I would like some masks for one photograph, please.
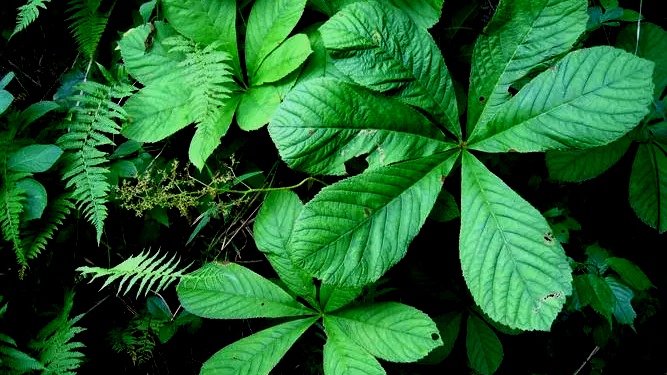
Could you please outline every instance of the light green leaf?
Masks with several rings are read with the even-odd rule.
[[[318,318],[307,318],[280,324],[256,333],[231,344],[216,353],[203,364],[199,375],[268,375],[275,366],[299,337],[315,322]]]
[[[21,123],[22,128],[31,124],[48,113],[62,107],[54,101],[41,101],[36,103],[31,104],[29,107],[22,111],[18,119]]]
[[[648,22],[642,22],[639,35],[639,40],[637,43],[637,24],[635,23],[627,26],[617,35],[616,46],[636,55],[655,62],[655,68],[653,74],[653,81],[655,85],[654,96],[659,98],[667,85],[667,54],[664,53],[667,48],[667,32],[659,26]]]
[[[455,148],[456,144],[446,142],[443,133],[420,113],[394,99],[384,97],[352,84],[339,81],[332,78],[318,78],[296,86],[287,96],[267,128],[283,160],[292,168],[315,174],[331,174],[340,175],[345,173],[345,162],[357,156],[368,153],[367,159],[371,169],[395,162],[430,155],[436,152]]]
[[[171,25],[184,36],[206,46],[215,42],[219,44],[218,50],[230,53],[234,73],[237,77],[241,76],[236,30],[236,0],[164,0],[163,3],[165,16]]]
[[[255,76],[258,69],[266,57],[284,41],[295,27],[305,9],[306,0],[257,0],[254,4],[249,17],[247,27],[245,52],[247,73],[249,77]]]
[[[329,284],[321,284],[319,297],[320,301],[320,305],[324,312],[332,312],[348,305],[362,293],[363,289],[360,287],[348,288],[350,287],[342,287]]]
[[[613,315],[619,323],[629,325],[634,329],[634,320],[636,317],[636,313],[632,306],[631,301],[634,296],[633,290],[619,282],[615,277],[606,277],[605,281],[610,288],[615,298],[615,304],[613,310]]]
[[[385,375],[386,373],[377,360],[369,353],[353,341],[335,324],[331,324],[326,327],[327,340],[323,352],[323,366],[325,375]]]
[[[460,255],[463,275],[475,301],[490,318],[509,327],[527,330],[548,330],[571,292],[571,270],[564,251],[551,232],[549,225],[539,212],[490,171],[470,153],[464,152],[462,162],[462,185]]]
[[[162,41],[177,34],[176,30],[163,22],[158,21],[153,24],[144,25],[131,29],[124,33],[119,43],[120,50],[124,65],[132,76],[145,86],[157,82],[171,82],[182,80],[185,72],[178,64],[186,57],[180,52],[169,52],[169,48],[162,45]]]
[[[434,206],[429,215],[429,218],[441,222],[445,222],[453,220],[460,217],[460,212],[455,198],[450,193],[443,189],[440,192]]]
[[[444,0],[391,0],[392,4],[407,14],[412,20],[416,24],[423,28],[428,29],[437,23],[441,15],[442,7],[444,3]]]
[[[250,78],[251,85],[256,86],[277,81],[283,78],[300,67],[313,52],[311,48],[308,36],[304,34],[297,34],[284,41],[282,44],[269,54],[260,66],[254,76]]]
[[[503,348],[501,343],[494,331],[482,320],[473,314],[470,314],[467,321],[466,347],[471,369],[483,375],[491,375],[497,370],[501,363],[503,358]]]
[[[4,113],[9,107],[13,101],[14,99],[13,95],[7,91],[5,90],[0,89],[0,114]]]
[[[378,279],[405,255],[408,245],[424,223],[442,186],[442,179],[448,175],[458,157],[458,152],[448,152],[372,170],[325,187],[304,208],[296,221],[290,242],[291,256],[296,265],[303,268],[324,282],[336,285],[356,287],[366,285]]]
[[[315,313],[301,304],[275,284],[250,270],[235,263],[211,263],[206,265],[199,270],[182,278],[177,288],[178,297],[184,308],[192,313],[205,318],[224,319],[243,319],[261,317],[282,317],[308,315]]]
[[[593,274],[587,274],[583,277],[587,277],[592,293],[591,295],[590,304],[593,309],[604,317],[605,317],[611,327],[611,318],[616,303],[614,295],[611,290],[610,287],[603,278]]]
[[[667,152],[664,146],[658,143],[647,143],[640,144],[632,167],[632,171],[630,176],[629,195],[630,204],[637,215],[643,222],[662,233],[667,232]]]
[[[607,263],[621,278],[624,282],[633,288],[640,291],[646,290],[653,286],[653,285],[645,274],[638,266],[626,259],[614,257],[607,258]]]
[[[264,85],[262,86],[250,87],[242,96],[238,107],[236,117],[238,125],[242,130],[251,131],[259,129],[271,121],[279,106],[281,101],[279,89],[273,85]]]
[[[403,13],[393,7],[373,2],[359,2],[346,7],[335,15],[319,29],[325,45],[334,61],[337,68],[363,86],[382,92],[388,92],[406,103],[423,109],[432,115],[457,137],[461,137],[456,98],[451,79],[443,58],[434,40],[426,30],[417,26]]]
[[[469,141],[470,148],[488,152],[507,152],[512,150],[520,152],[538,152],[556,149],[577,148],[581,149],[605,145],[619,138],[637,125],[648,112],[648,105],[652,99],[653,84],[651,77],[654,63],[636,57],[621,50],[606,46],[599,46],[571,52],[555,66],[543,72],[521,89],[485,126],[476,128]]]
[[[144,23],[148,23],[152,14],[155,9],[157,1],[158,0],[153,0],[145,2],[139,7],[139,13]]]
[[[21,216],[22,221],[27,221],[41,218],[42,215],[47,204],[47,192],[44,186],[39,182],[31,178],[24,178],[16,182],[16,187],[24,192],[25,200],[22,201],[23,209],[22,218]]]
[[[5,89],[7,85],[11,82],[11,80],[15,78],[15,74],[11,71],[6,74],[0,79],[0,90],[1,90]]]
[[[588,17],[586,13],[587,0],[550,0],[516,1],[502,0],[499,5],[491,21],[477,40],[473,52],[468,103],[468,126],[469,134],[475,131],[484,131],[485,124],[493,118],[503,104],[510,100],[511,96],[508,90],[511,86],[532,73],[535,68],[547,63],[552,59],[568,51],[584,31]]]
[[[44,172],[51,168],[63,153],[62,149],[56,145],[50,144],[40,145],[42,144],[35,144],[23,147],[10,156],[6,166],[9,170],[17,172],[22,172],[37,173]]]
[[[197,125],[197,129],[192,139],[189,150],[189,158],[198,169],[202,170],[206,161],[221,142],[221,138],[225,135],[229,128],[233,119],[234,114],[240,100],[240,95],[235,95],[225,100],[225,105],[218,109],[218,113],[215,115],[216,119],[211,121],[202,121]]]
[[[433,349],[443,344],[435,323],[424,313],[410,306],[393,302],[384,302],[356,308],[337,311],[332,315],[324,315],[324,322],[325,328],[328,332],[332,329],[338,329],[342,332],[351,340],[374,356],[391,362],[413,362],[425,356]]]
[[[419,361],[420,364],[436,364],[441,362],[448,357],[451,352],[458,337],[461,325],[462,316],[462,312],[452,312],[434,318],[434,322],[435,322],[443,342],[443,345],[436,348],[426,357]]]
[[[628,137],[622,137],[617,140],[606,145],[583,150],[557,151],[550,151],[546,153],[546,162],[549,172],[550,178],[561,181],[574,182],[581,182],[598,176],[617,163],[627,151],[633,141]]]
[[[264,253],[276,272],[289,289],[298,295],[303,297],[310,303],[316,306],[316,288],[312,277],[301,269],[295,266],[289,257],[287,245],[296,219],[303,207],[303,203],[293,191],[275,191],[269,193],[266,197],[263,204],[256,217],[253,230],[255,242],[258,249]]]
[[[127,113],[129,121],[123,128],[122,133],[125,137],[141,142],[156,142],[164,139],[197,120],[200,114],[191,110],[191,101],[193,100],[192,89],[185,85],[175,85],[169,82],[164,82],[147,86],[129,98],[123,107]]]

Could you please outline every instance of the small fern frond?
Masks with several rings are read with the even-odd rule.
[[[172,283],[184,276],[184,272],[190,265],[187,266],[182,269],[177,271],[180,261],[176,259],[176,255],[165,261],[167,254],[160,257],[159,251],[152,255],[147,251],[135,256],[130,257],[113,268],[108,269],[97,267],[80,267],[76,269],[84,275],[91,274],[92,276],[91,282],[99,277],[108,277],[100,289],[101,290],[120,278],[118,293],[124,295],[128,293],[132,287],[139,283],[136,298],[142,294],[146,295],[150,289],[159,292],[163,290]]]
[[[17,184],[19,180],[30,175],[29,173],[18,173],[5,171],[4,180],[0,189],[0,227],[3,233],[4,239],[12,244],[19,264],[26,265],[27,263],[26,253],[21,239],[20,226],[20,219],[24,209],[23,202],[25,199],[25,191]]]
[[[99,10],[102,0],[71,0],[69,12],[73,14],[67,19],[71,21],[70,29],[79,47],[79,49],[87,58],[92,60],[96,51],[107,24],[109,13],[102,14]]]
[[[62,224],[65,219],[76,207],[68,198],[65,193],[48,204],[42,218],[36,225],[32,225],[26,230],[24,230],[23,241],[23,246],[25,250],[26,259],[33,259],[44,250],[48,241],[53,238],[54,233],[58,227]]]
[[[39,14],[39,8],[46,9],[46,4],[52,0],[28,0],[28,2],[18,8],[19,12],[17,16],[17,21],[16,26],[10,37],[10,38],[19,32],[23,30],[38,18]]]
[[[73,119],[64,126],[70,130],[57,140],[57,144],[66,152],[64,160],[66,165],[63,172],[63,179],[68,181],[65,188],[73,187],[72,197],[77,203],[77,208],[82,211],[85,218],[95,226],[97,233],[97,241],[100,243],[104,221],[107,215],[106,201],[110,188],[106,174],[110,172],[106,166],[108,162],[107,153],[96,149],[100,146],[113,144],[106,134],[119,134],[120,126],[115,122],[126,118],[125,112],[113,99],[125,96],[125,92],[121,93],[114,88],[89,81],[81,83],[78,87],[83,93],[79,95],[75,95],[71,98],[81,104],[73,108]]]

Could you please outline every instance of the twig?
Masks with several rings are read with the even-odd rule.
[[[598,346],[596,346],[589,355],[585,362],[575,371],[573,375],[577,375],[586,365],[597,352],[599,351],[600,347]]]

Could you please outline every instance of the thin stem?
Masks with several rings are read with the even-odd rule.
[[[257,193],[274,191],[291,190],[297,188],[303,185],[308,182],[313,181],[320,183],[326,186],[328,184],[320,180],[313,177],[308,177],[296,185],[283,187],[269,188],[249,189],[244,191],[242,190],[224,190],[225,193],[235,193],[244,194],[253,193],[257,192]]]

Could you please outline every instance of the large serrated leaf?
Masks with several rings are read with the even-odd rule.
[[[656,98],[659,98],[667,85],[667,54],[664,53],[667,48],[667,32],[659,26],[648,22],[642,22],[640,26],[640,31],[638,35],[637,30],[637,23],[630,24],[617,35],[616,46],[625,50],[652,61],[656,63],[653,76],[655,87],[654,94]]]
[[[483,375],[492,375],[497,370],[501,363],[503,358],[503,348],[501,343],[494,331],[482,320],[473,314],[470,314],[467,321],[466,348],[471,368]]]
[[[468,100],[468,131],[482,127],[500,110],[501,106],[511,98],[509,91],[510,86],[528,75],[551,59],[568,51],[584,31],[588,17],[586,13],[587,0],[546,0],[518,1],[502,0],[498,6],[493,18],[477,41],[474,48],[470,81],[470,92]]]
[[[210,263],[182,279],[177,288],[179,300],[186,310],[201,317],[219,319],[243,319],[261,317],[278,317],[297,316],[314,314],[314,312],[301,304],[275,284],[250,270],[235,263]]]
[[[606,145],[583,150],[557,151],[551,151],[546,153],[546,162],[551,179],[570,182],[579,182],[594,178],[601,174],[617,163],[626,152],[632,143],[632,140],[626,136]]]
[[[414,24],[404,13],[393,7],[373,2],[359,2],[346,7],[335,15],[319,29],[326,47],[329,51],[337,68],[363,86],[382,92],[389,92],[394,96],[411,105],[424,109],[432,115],[457,137],[461,137],[456,100],[451,79],[443,58],[434,40],[426,30]]]
[[[637,125],[648,112],[648,105],[652,100],[653,85],[652,80],[653,63],[612,47],[600,46],[571,52],[555,66],[543,72],[521,89],[485,126],[476,128],[468,142],[471,149],[489,152],[537,152],[568,148],[582,149],[605,145],[619,138]]]
[[[313,317],[284,323],[264,330],[244,338],[229,345],[216,353],[203,364],[199,375],[268,375],[279,361],[294,343],[318,318]]]
[[[490,171],[470,153],[464,152],[462,162],[462,185],[460,255],[463,275],[475,301],[491,318],[509,327],[527,330],[548,330],[572,289],[572,275],[565,253],[551,232],[549,225],[539,212]]]
[[[661,144],[657,143],[646,143],[639,146],[632,168],[632,171],[630,176],[629,197],[630,204],[637,215],[643,222],[662,233],[667,230],[667,148]]]
[[[436,324],[424,313],[410,306],[393,302],[388,302],[339,311],[331,315],[324,315],[325,330],[339,329],[351,340],[376,357],[393,362],[413,362],[425,356],[432,350],[442,344]]]
[[[443,133],[420,113],[394,99],[383,97],[361,87],[331,78],[316,78],[296,86],[287,96],[275,114],[268,130],[282,158],[290,167],[314,174],[331,174],[340,175],[345,173],[344,162],[362,154],[369,153],[368,160],[371,168],[408,159],[421,157],[456,147],[454,143],[446,142]]]
[[[323,352],[323,366],[325,375],[384,375],[386,373],[377,360],[369,353],[353,341],[341,331],[340,327],[331,324],[326,327],[327,340]]]
[[[322,189],[313,200],[307,203],[296,222],[290,242],[291,255],[296,264],[327,283],[344,286],[362,286],[376,280],[405,255],[408,245],[421,228],[434,204],[444,177],[448,175],[458,157],[458,152],[452,151],[376,169],[338,182]]]

